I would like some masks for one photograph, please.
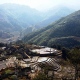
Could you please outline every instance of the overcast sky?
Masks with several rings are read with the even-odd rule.
[[[80,0],[0,0],[0,4],[7,3],[15,3],[23,5],[27,5],[38,10],[46,10],[52,7],[54,7],[60,5],[64,5],[70,7],[74,9],[80,9]]]

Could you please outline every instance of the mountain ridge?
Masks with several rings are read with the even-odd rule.
[[[80,10],[78,11],[77,11],[65,17],[64,17],[57,21],[53,23],[45,28],[41,30],[31,34],[24,37],[23,40],[24,41],[32,42],[40,45],[46,45],[46,46],[51,44],[49,43],[53,44],[57,44],[55,43],[62,45],[62,46],[64,45],[59,43],[63,43],[60,41],[63,40],[63,42],[66,42],[68,45],[69,40],[71,45],[72,43],[71,48],[74,43],[73,42],[80,44],[80,42],[76,40],[72,37],[69,36],[80,37],[79,33],[80,35],[80,19],[79,21],[80,17]],[[66,37],[63,39],[62,38],[61,40],[61,37]],[[59,37],[60,39],[54,39]],[[67,37],[67,40],[66,38]]]

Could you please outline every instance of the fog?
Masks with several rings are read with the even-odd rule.
[[[31,6],[29,7],[34,8],[40,11],[50,10],[48,9],[53,8],[57,6],[65,6],[78,10],[80,9],[80,0],[0,0],[0,4],[9,3],[14,3],[24,5]]]

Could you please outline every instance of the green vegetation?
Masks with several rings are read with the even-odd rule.
[[[9,78],[12,80],[19,80],[16,75],[13,75]]]
[[[78,71],[80,67],[80,48],[77,47],[77,48],[72,49],[68,54],[68,58],[75,68],[75,80],[78,78]]]
[[[49,17],[47,18],[47,20],[43,21],[43,23],[40,26],[48,25],[48,26],[42,29],[32,33],[28,34],[29,32],[35,31],[37,29],[39,28],[38,24],[37,25],[35,25],[37,23],[44,19],[36,10],[29,8],[29,7],[21,6],[16,4],[10,5],[10,4],[6,4],[7,5],[7,7],[5,7],[5,4],[2,5],[0,5],[0,18],[2,19],[0,20],[0,41],[1,39],[5,39],[8,40],[8,42],[11,42],[11,39],[13,39],[15,33],[16,38],[22,38],[23,37],[23,35],[26,35],[22,40],[19,40],[17,42],[11,43],[10,44],[4,44],[5,42],[4,40],[2,40],[4,43],[0,43],[0,80],[54,80],[60,79],[61,80],[78,80],[80,78],[80,47],[75,47],[75,46],[80,46],[80,10],[71,14],[65,17],[64,17],[59,20],[49,25],[48,24],[55,20],[53,18],[55,16],[51,15],[52,13],[50,14]],[[33,43],[38,44],[38,45],[48,46],[52,48],[56,48],[54,49],[55,50],[55,53],[54,54],[47,55],[47,58],[51,58],[46,60],[46,61],[39,62],[38,59],[42,57],[41,54],[36,54],[36,52],[31,52],[32,49],[40,49],[41,47],[40,46],[33,45]],[[56,20],[59,19],[60,17],[64,15],[60,13],[58,13],[60,15],[61,14],[61,16],[58,16],[56,17]],[[36,59],[36,56],[38,56],[38,58],[37,61],[33,60]],[[16,61],[13,60],[13,57],[14,57],[14,59],[17,58]],[[9,59],[11,60],[11,63],[10,62],[7,62]],[[50,49],[50,51],[48,51],[46,50],[46,52],[50,52],[52,50]],[[61,51],[62,51],[62,56],[61,56]],[[32,27],[32,25],[35,25],[35,26]],[[23,32],[22,31],[25,29],[25,31]],[[58,49],[58,51],[56,50],[55,49]],[[27,44],[27,43],[30,43],[30,44]],[[17,14],[19,14],[18,16]],[[26,35],[27,33],[28,35]],[[73,48],[74,46],[75,48]],[[60,53],[59,55],[58,53]],[[45,54],[44,55],[46,57]],[[11,57],[12,59],[10,59]],[[27,59],[26,61],[25,59]],[[29,59],[31,60],[29,61]],[[5,38],[8,38],[8,39]],[[14,66],[13,66],[14,63]],[[65,13],[64,13],[66,15]]]
[[[49,79],[48,79],[44,73],[40,72],[41,73],[37,73],[39,74],[35,76],[36,77],[32,79],[34,80],[51,80]]]
[[[39,45],[50,46],[53,44],[57,44],[63,46],[63,47],[67,47],[72,48],[72,47],[80,45],[80,34],[79,36],[80,32],[80,19],[79,21],[80,16],[78,15],[80,15],[80,11],[76,11],[78,12],[75,12],[63,18],[62,18],[59,20],[46,27],[45,28],[40,30],[27,35],[23,38],[23,41],[26,42],[31,42]]]
[[[10,71],[9,69],[5,71],[5,74],[10,74],[11,73],[11,69]]]
[[[48,56],[53,59],[53,57],[55,61],[56,60],[56,62],[59,66],[60,65],[59,71],[55,70],[54,70],[56,66],[56,64],[55,64],[54,68],[51,64],[52,63],[48,64],[47,61],[45,65],[45,62],[40,63],[35,66],[39,66],[37,67],[41,68],[40,71],[34,70],[36,71],[34,72],[31,71],[35,69],[33,69],[30,67],[23,68],[15,64],[17,66],[12,68],[7,68],[0,71],[0,80],[25,80],[27,79],[32,80],[30,79],[35,80],[53,80],[51,79],[55,80],[60,79],[66,80],[64,79],[70,79],[74,80],[79,79],[80,73],[79,74],[80,70],[79,72],[80,68],[80,47],[76,47],[72,49],[71,50],[67,48],[63,48],[59,45],[53,45],[50,47],[55,48],[61,50],[62,50],[62,57],[59,55],[55,56],[55,59],[54,56]],[[15,57],[19,60],[23,60],[25,57],[26,59],[29,57],[24,54],[26,51],[26,54],[30,55],[28,56],[35,57],[33,56],[34,54],[35,53],[31,53],[29,49],[37,49],[41,48],[39,46],[35,46],[27,44],[23,44],[23,42],[19,41],[19,43],[15,44],[17,43],[13,44],[5,44],[1,43],[0,45],[3,46],[1,47],[0,48],[0,56],[1,60],[5,59],[4,60],[14,56],[17,56]],[[2,48],[3,47],[5,47],[4,51]],[[49,60],[53,62],[54,62],[53,60]],[[31,75],[32,73],[32,77]],[[33,77],[34,75],[34,79]],[[27,65],[27,62],[26,63]]]

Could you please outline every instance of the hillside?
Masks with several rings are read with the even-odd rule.
[[[41,22],[42,17],[40,16],[40,12],[39,12],[36,10],[27,6],[16,4],[2,4],[1,6],[0,4],[0,8],[4,10],[6,11],[4,12],[6,12],[12,17],[16,19],[20,26],[22,26],[24,28],[28,27],[39,22],[40,20]]]
[[[77,45],[80,45],[80,38],[79,40],[80,36],[80,11],[77,11],[73,13],[65,17],[64,17],[57,21],[51,24],[45,28],[30,34],[31,35],[26,35],[23,39],[23,41],[27,42],[26,41],[35,43],[41,45],[43,45],[48,46],[46,45],[50,46],[54,44],[57,44],[68,47],[73,47]],[[79,39],[76,38],[77,36],[78,38]]]
[[[18,21],[14,18],[10,16],[10,14],[5,11],[6,10],[0,9],[0,30],[5,31],[13,31],[11,30],[16,31],[17,29],[17,31],[21,29],[21,25],[20,27],[19,23],[15,22]]]
[[[22,36],[24,36],[24,35],[39,29],[44,27],[48,25],[54,21],[60,19],[60,18],[69,14],[74,11],[74,10],[67,8],[63,6],[64,7],[60,7],[53,9],[53,8],[50,10],[44,13],[38,11],[34,9],[29,7],[30,6],[26,6],[17,4],[8,4],[10,3],[6,4],[8,3],[0,5],[0,27],[2,31],[10,31],[10,32],[14,31],[18,31],[22,32]]]
[[[34,26],[27,27],[23,32],[24,35],[28,34],[35,31],[40,29],[46,26],[47,26],[53,22],[55,22],[55,21],[60,19],[61,18],[70,14],[76,10],[74,10],[72,9],[64,6],[60,6],[56,7],[58,6],[55,7],[48,10],[49,11],[41,12],[40,15],[41,15],[43,19],[39,22],[38,23],[33,25]]]
[[[5,39],[15,37],[18,39],[18,37],[21,37],[22,31],[26,28],[28,28],[33,25],[40,21],[41,21],[42,17],[40,16],[38,11],[27,6],[20,5],[16,4],[4,4],[0,5],[0,34],[1,32],[0,38],[0,42],[4,42],[5,41],[1,39]]]
[[[20,39],[25,35],[35,31],[46,26],[48,26],[48,25],[56,20],[60,19],[60,18],[69,14],[75,10],[73,10],[65,7],[61,7],[58,9],[55,8],[54,10],[52,7],[52,9],[44,13],[42,13],[34,9],[27,6],[16,4],[4,4],[0,5],[0,32],[3,32],[3,34],[0,38],[1,39],[3,38],[4,33],[10,33],[5,35],[7,36],[11,36],[9,37],[4,37],[6,38],[4,39],[9,38],[12,40],[11,38],[14,37],[16,37],[16,39]],[[1,40],[0,40],[1,42],[5,40]]]
[[[44,13],[44,17],[45,17],[43,21],[35,25],[34,27],[37,28],[37,27],[40,28],[47,26],[53,22],[60,19],[61,18],[66,16],[70,14],[76,10],[73,10],[73,9],[63,6],[57,6],[59,7],[52,8],[46,12]]]
[[[11,17],[9,13],[8,13],[4,10],[0,8],[0,42],[4,42],[4,39],[10,38],[16,35],[12,33],[16,33],[22,30],[22,28],[19,24],[15,18]],[[3,40],[2,41],[2,39],[3,39]]]

